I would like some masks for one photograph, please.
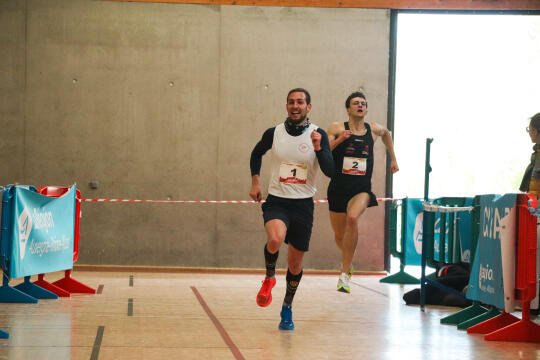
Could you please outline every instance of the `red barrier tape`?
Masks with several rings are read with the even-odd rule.
[[[103,198],[84,198],[80,201],[95,203],[113,202],[114,203],[144,203],[142,202],[151,203],[200,203],[223,204],[259,204],[265,201],[258,202],[251,200],[154,200],[132,199],[125,199]],[[378,201],[388,201],[401,200],[403,199],[385,198],[377,198]],[[319,200],[314,200],[314,203],[327,203],[327,199],[321,199]]]

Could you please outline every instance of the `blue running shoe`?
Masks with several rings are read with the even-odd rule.
[[[291,305],[283,305],[282,308],[280,315],[281,315],[281,321],[279,325],[279,329],[282,330],[294,330],[294,324],[292,318],[292,309]]]

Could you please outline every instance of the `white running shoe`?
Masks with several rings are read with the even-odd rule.
[[[346,293],[350,293],[349,278],[347,273],[341,273],[341,274],[338,280],[337,287],[337,291],[343,292]]]

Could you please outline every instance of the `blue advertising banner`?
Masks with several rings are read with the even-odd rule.
[[[422,199],[410,198],[403,199],[404,223],[404,257],[406,265],[421,265],[421,257],[423,234],[423,214]],[[460,243],[461,251],[460,257],[462,262],[470,262],[471,232],[471,212],[461,212],[456,215],[457,222],[455,238]],[[445,215],[447,223],[444,238],[448,237],[450,228],[449,217],[447,213],[437,213],[435,217],[434,232],[434,248],[433,253],[436,260],[441,261],[439,253],[439,249],[441,241],[441,217]],[[468,206],[472,205],[473,198],[463,198],[464,206]],[[447,243],[445,241],[445,251],[446,257],[445,262],[448,261],[449,251]]]
[[[76,189],[73,185],[70,190],[62,196],[57,198],[44,196],[21,187],[15,187],[12,223],[11,246],[11,252],[9,268],[9,277],[15,278],[73,268],[73,260],[74,228],[76,199]]]
[[[405,265],[421,265],[421,259],[423,235],[423,199],[408,198],[403,199],[403,203],[405,214],[404,250],[405,254]],[[439,258],[440,225],[440,217],[436,216],[434,227],[434,252],[435,260]],[[448,227],[445,232],[448,234]]]
[[[402,203],[404,214],[404,230],[403,237],[404,265],[408,265],[419,266],[421,263],[421,257],[423,229],[423,213],[422,200],[414,198],[404,198]]]
[[[461,251],[461,261],[470,264],[472,261],[471,251],[472,241],[472,212],[468,211],[466,212],[461,212],[457,214],[458,219],[457,226],[457,232],[456,237],[459,242]],[[472,206],[474,198],[467,198],[465,201],[464,206]]]
[[[467,292],[467,298],[489,304],[501,309],[505,308],[503,273],[503,269],[501,247],[501,238],[502,224],[510,215],[511,209],[516,206],[517,194],[506,194],[502,196],[496,195],[483,195],[479,196],[480,213],[480,226],[477,246]]]

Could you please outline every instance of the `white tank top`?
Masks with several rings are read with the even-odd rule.
[[[314,196],[316,191],[315,182],[319,167],[312,143],[311,138],[311,132],[319,128],[311,123],[308,129],[298,136],[292,136],[287,133],[283,123],[275,126],[272,149],[271,177],[270,177],[268,193],[275,196],[294,199],[309,198]]]

